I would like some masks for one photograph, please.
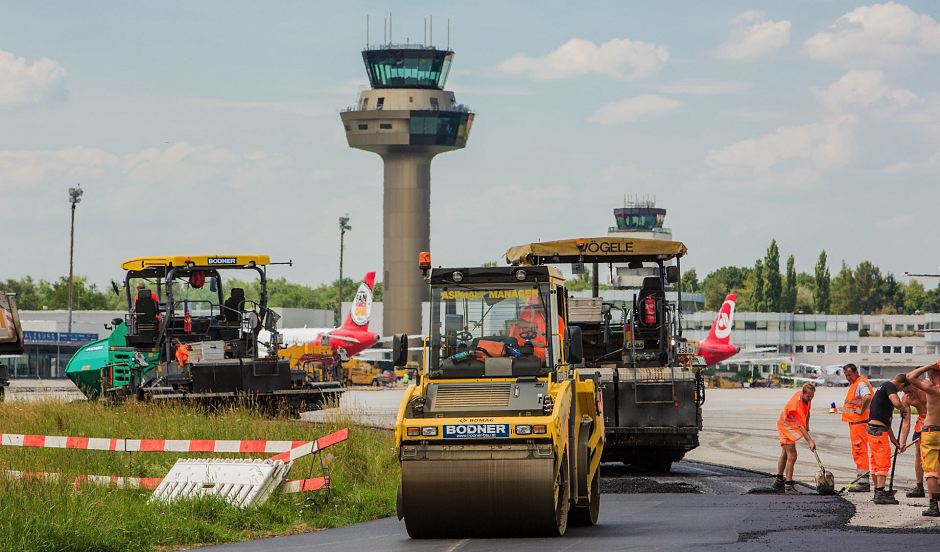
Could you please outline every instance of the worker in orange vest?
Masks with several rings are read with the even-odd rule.
[[[870,482],[867,474],[870,468],[868,439],[866,435],[867,423],[869,419],[869,408],[874,392],[871,384],[865,376],[860,375],[857,366],[851,363],[843,366],[843,372],[850,385],[845,396],[842,411],[842,421],[848,423],[849,429],[852,456],[856,466],[857,476],[865,475],[849,488],[849,492],[870,492]]]
[[[797,493],[794,487],[793,473],[797,455],[796,442],[804,437],[811,451],[815,451],[816,445],[809,433],[809,427],[811,403],[815,393],[815,385],[806,382],[789,400],[781,413],[777,422],[777,427],[781,448],[781,452],[778,460],[776,477],[772,486],[776,490],[791,494]]]

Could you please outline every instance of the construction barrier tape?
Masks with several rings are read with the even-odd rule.
[[[266,454],[289,453],[321,441],[320,449],[344,440],[348,437],[348,430],[345,429],[314,441],[231,440],[179,440],[157,439],[122,439],[16,434],[0,434],[0,446],[9,446],[93,450],[124,452],[167,452],[190,453],[261,453]],[[342,438],[330,442],[330,438],[343,434]],[[312,453],[308,452],[297,457]]]
[[[302,457],[316,453],[323,449],[348,439],[348,427],[341,430],[325,436],[311,442],[304,443],[297,447],[277,455],[270,458],[273,461],[280,460],[286,462],[292,462]]]
[[[73,487],[77,489],[86,484],[105,485],[128,489],[140,489],[155,490],[163,480],[163,477],[152,478],[91,475],[74,476]],[[283,482],[280,487],[280,491],[286,493],[298,493],[314,491],[329,487],[330,477],[316,477],[299,480],[288,480]],[[9,478],[28,479],[56,481],[62,478],[64,474],[45,472],[28,472],[9,470],[2,473]]]

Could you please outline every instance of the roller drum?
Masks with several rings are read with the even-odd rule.
[[[409,535],[414,538],[476,537],[493,536],[556,536],[564,533],[568,508],[568,481],[564,463],[560,474],[556,474],[554,458],[492,458],[482,459],[439,459],[403,460],[402,465],[401,510]]]

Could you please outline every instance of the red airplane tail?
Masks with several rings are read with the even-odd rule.
[[[358,288],[349,313],[341,328],[346,330],[363,331],[368,330],[372,308],[374,288],[376,272],[367,272]]]
[[[730,337],[733,326],[734,313],[736,304],[736,294],[730,292],[726,297],[712,325],[707,338],[701,343],[730,345]]]

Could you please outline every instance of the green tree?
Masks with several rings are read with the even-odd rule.
[[[779,248],[774,238],[767,250],[764,261],[764,287],[763,292],[766,311],[771,312],[779,312],[781,309],[782,297],[783,293],[780,270]]]
[[[895,278],[893,273],[888,273],[885,277],[882,283],[881,296],[881,307],[878,312],[885,314],[902,314],[905,312],[904,307],[904,290],[901,285]]]
[[[764,284],[764,266],[762,260],[756,261],[752,275],[753,276],[750,288],[750,295],[748,299],[749,308],[757,312],[767,312],[767,305]]]
[[[748,268],[730,266],[726,266],[717,269],[706,276],[702,282],[701,286],[705,294],[705,308],[708,310],[718,310],[722,304],[726,295],[730,292],[743,288],[750,272]]]
[[[701,291],[701,285],[698,280],[696,270],[693,268],[683,273],[680,279],[680,287],[683,292],[693,293],[697,293]]]
[[[815,311],[818,313],[825,313],[829,311],[830,307],[830,273],[827,264],[827,255],[824,249],[820,254],[815,267],[815,274],[814,297]]]
[[[903,309],[903,313],[910,314],[921,313],[926,312],[925,307],[928,300],[928,295],[923,285],[918,280],[912,280],[908,283],[902,283],[901,288],[904,300]]]
[[[869,261],[863,261],[857,266],[853,272],[854,276],[854,290],[856,297],[856,303],[857,311],[849,312],[849,314],[853,314],[857,312],[863,314],[872,314],[880,311],[883,305],[884,279],[879,268]]]
[[[786,273],[780,307],[782,312],[794,312],[797,300],[797,276],[795,268],[795,259],[793,255],[790,255],[787,260]]]
[[[830,305],[832,314],[855,314],[860,312],[860,304],[856,289],[855,275],[851,267],[842,261],[841,269],[831,281],[831,298]]]

